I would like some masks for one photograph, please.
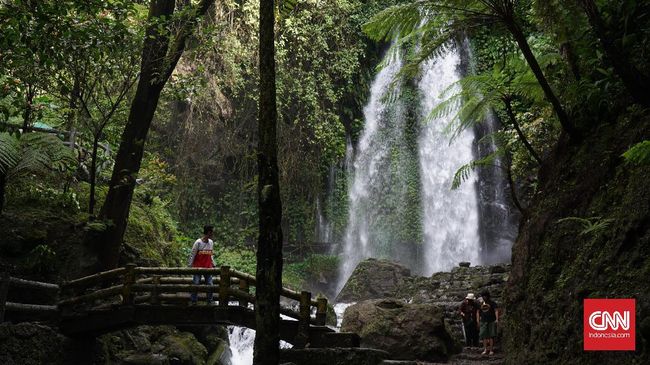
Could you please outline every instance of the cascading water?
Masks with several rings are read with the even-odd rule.
[[[439,95],[460,79],[457,70],[460,60],[458,52],[451,47],[441,56],[424,63],[416,91],[420,96],[417,111],[419,126],[415,158],[419,165],[416,171],[409,170],[408,127],[409,111],[400,98],[401,84],[395,77],[401,66],[399,51],[389,52],[383,62],[385,66],[377,75],[371,86],[370,100],[364,109],[365,125],[354,156],[353,175],[349,190],[349,219],[344,241],[343,259],[338,288],[342,287],[360,260],[370,257],[385,257],[402,263],[418,274],[429,275],[436,271],[448,270],[460,261],[481,262],[481,246],[479,241],[476,179],[474,174],[456,190],[451,190],[452,178],[459,167],[473,160],[472,149],[474,139],[473,130],[463,131],[450,142],[450,136],[445,131],[450,118],[428,120],[428,114],[442,101]],[[405,228],[417,232],[404,241],[404,217],[415,210],[419,214],[421,226]],[[417,204],[409,203],[409,174],[419,178],[419,195]],[[416,246],[411,241],[419,235]]]
[[[390,200],[398,202],[403,189],[400,185],[400,175],[393,171],[400,168],[399,163],[393,160],[394,155],[399,154],[400,137],[402,133],[403,107],[396,98],[400,91],[400,85],[394,80],[402,64],[399,52],[394,50],[388,52],[384,59],[385,66],[377,75],[371,86],[370,99],[364,110],[365,125],[353,159],[352,169],[353,177],[348,190],[349,210],[348,224],[344,238],[343,261],[341,268],[339,290],[360,260],[369,257],[382,256],[382,245],[390,234],[389,230],[391,223],[385,221],[387,210],[393,209]],[[350,147],[347,153],[352,153]]]
[[[449,123],[448,118],[436,118],[428,120],[427,116],[442,101],[441,94],[459,80],[457,70],[460,60],[457,50],[451,48],[442,56],[426,61],[423,67],[423,75],[418,85],[422,98],[422,115],[426,121],[421,132],[419,143],[420,166],[421,170],[424,242],[424,274],[429,275],[437,271],[449,270],[460,261],[479,262],[480,250],[478,231],[478,214],[476,184],[476,179],[473,175],[456,190],[450,190],[453,177],[457,169],[473,159],[472,146],[474,135],[471,129],[464,130],[450,142],[448,133],[443,132]]]

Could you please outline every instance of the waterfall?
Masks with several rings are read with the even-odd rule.
[[[388,211],[395,208],[391,201],[398,201],[403,189],[399,182],[399,163],[393,160],[394,154],[399,154],[403,117],[403,107],[396,97],[400,92],[400,86],[394,79],[402,64],[401,57],[398,50],[390,50],[383,59],[384,66],[372,82],[369,101],[363,110],[365,125],[353,157],[352,148],[348,147],[348,154],[345,160],[352,159],[351,169],[347,172],[353,176],[348,186],[349,216],[343,243],[343,262],[341,266],[339,289],[341,288],[356,266],[358,262],[367,257],[386,256],[382,249],[388,244],[391,222],[387,222]]]
[[[476,178],[473,174],[456,190],[451,190],[452,179],[458,168],[473,160],[474,132],[470,129],[458,134],[450,143],[450,136],[445,130],[451,118],[428,120],[428,114],[441,102],[440,94],[459,80],[458,68],[461,57],[456,49],[450,48],[442,55],[422,64],[421,77],[411,89],[403,89],[410,84],[394,79],[402,64],[398,50],[389,51],[383,61],[384,66],[372,82],[369,101],[364,110],[365,124],[354,155],[345,157],[354,161],[349,172],[352,177],[348,190],[349,208],[348,225],[346,229],[338,289],[340,290],[360,260],[370,257],[385,258],[402,263],[418,274],[429,275],[436,271],[448,270],[461,261],[469,261],[475,264],[482,263],[476,184]],[[407,103],[401,94],[413,94],[412,90],[420,96],[413,102]],[[411,128],[407,121],[416,119],[416,128]],[[415,184],[416,203],[411,201]],[[409,134],[415,134],[416,138],[409,143]],[[415,160],[415,170],[408,166]],[[411,224],[418,219],[419,227]],[[414,175],[416,184],[409,181]],[[408,148],[416,148],[413,154]]]
[[[231,353],[230,364],[233,365],[252,365],[253,361],[254,342],[256,331],[245,327],[233,326],[228,326],[229,340]],[[292,345],[287,342],[280,340],[280,349],[292,348]],[[282,319],[288,319],[284,315]]]
[[[252,365],[254,344],[255,331],[244,327],[232,326],[228,326],[229,340],[231,352],[231,360],[230,358],[231,365]]]
[[[480,248],[478,232],[478,214],[476,184],[476,179],[473,174],[456,190],[450,190],[453,177],[459,167],[473,160],[472,147],[474,136],[473,130],[467,128],[450,142],[448,133],[443,133],[449,123],[448,118],[427,120],[426,116],[441,102],[440,94],[459,80],[457,69],[461,58],[453,47],[440,57],[426,61],[422,67],[423,75],[418,85],[422,98],[422,114],[425,121],[419,138],[419,153],[421,170],[424,244],[424,274],[429,275],[437,271],[449,270],[461,260],[479,264]]]

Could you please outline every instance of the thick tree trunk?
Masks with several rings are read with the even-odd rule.
[[[143,50],[140,77],[135,95],[132,102],[127,123],[123,132],[112,175],[107,196],[100,213],[100,218],[106,222],[107,226],[101,237],[99,257],[100,262],[104,269],[110,269],[116,267],[119,259],[119,252],[129,216],[130,206],[140,166],[147,134],[156,109],[164,82],[159,81],[161,66],[167,53],[169,40],[167,36],[157,30],[157,25],[152,25],[147,30]],[[154,24],[158,24],[162,18],[169,18],[174,13],[174,0],[152,0],[149,11],[149,18]]]
[[[510,124],[514,127],[519,138],[532,156],[537,162],[540,166],[543,163],[540,157],[529,142],[525,135],[521,129],[516,119],[514,112],[513,112],[511,103],[509,99],[503,99]]]
[[[551,104],[564,131],[571,137],[578,137],[578,132],[573,124],[570,120],[559,100],[553,91],[529,45],[527,40],[521,28],[514,19],[506,19],[505,23],[508,29],[513,36],[543,91],[547,99]]]
[[[183,20],[175,38],[171,41],[168,33],[159,31],[160,24],[169,24],[175,8],[175,0],[151,0],[149,15],[152,24],[147,28],[142,56],[141,71],[135,95],[132,102],[127,123],[123,132],[112,175],[107,196],[100,212],[100,219],[107,223],[106,229],[102,234],[99,242],[101,246],[99,254],[100,263],[104,269],[114,268],[118,263],[120,250],[129,215],[130,206],[143,154],[146,138],[163,88],[172,73],[184,50],[186,42],[195,27],[195,21],[206,13],[215,0],[201,0],[193,12],[189,12],[188,18]]]
[[[281,287],[282,263],[282,240],[281,217],[282,213],[278,175],[276,129],[277,118],[275,76],[274,17],[274,0],[260,0],[260,36],[259,51],[260,91],[258,129],[258,183],[259,229],[256,278],[257,282],[256,299],[256,334],[254,346],[254,365],[277,365],[279,361],[279,342],[280,308],[279,303]]]
[[[642,73],[629,62],[623,49],[617,45],[616,41],[609,36],[597,6],[593,0],[580,0],[580,4],[584,10],[591,26],[599,39],[607,58],[635,101],[645,106],[650,106],[650,91],[647,86],[650,82],[650,78]]]

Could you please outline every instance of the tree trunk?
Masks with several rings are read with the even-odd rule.
[[[88,212],[90,217],[94,217],[94,212],[96,201],[95,199],[97,163],[97,153],[98,149],[99,139],[101,132],[94,136],[91,156],[90,181],[90,188],[89,199]]]
[[[515,183],[512,174],[511,162],[511,158],[510,156],[507,166],[506,170],[507,174],[508,182],[510,189],[511,198],[512,198],[514,204],[520,212],[525,216],[528,212],[524,209],[519,200],[516,192]]]
[[[548,101],[551,103],[561,125],[565,132],[571,137],[578,137],[578,132],[566,113],[559,100],[553,91],[529,45],[527,40],[522,30],[515,20],[511,18],[505,20],[505,24],[517,43],[531,69],[542,89]]]
[[[505,105],[507,114],[509,118],[510,123],[515,129],[520,139],[533,158],[537,161],[538,165],[543,164],[541,159],[527,139],[520,127],[516,119],[514,112],[513,112],[511,103],[509,99],[504,99],[503,101]]]
[[[650,106],[650,91],[647,86],[650,82],[650,78],[642,73],[629,62],[623,49],[617,45],[616,41],[609,36],[597,6],[593,0],[580,0],[580,4],[584,10],[591,26],[599,39],[607,58],[631,95],[635,101],[645,106]]]
[[[260,0],[259,61],[260,83],[260,91],[258,129],[258,184],[259,228],[256,277],[257,283],[255,312],[256,316],[256,332],[253,364],[258,365],[275,365],[279,364],[280,316],[280,307],[279,302],[281,289],[282,261],[282,240],[281,217],[282,213],[278,175],[276,129],[277,118],[275,77],[274,16],[274,0]]]
[[[29,127],[31,127],[33,115],[32,110],[33,106],[34,90],[33,86],[31,84],[27,84],[27,88],[25,96],[25,105],[23,113],[23,133],[26,133]]]
[[[99,240],[100,248],[99,257],[101,266],[105,269],[115,268],[118,263],[120,250],[129,215],[130,206],[144,150],[145,141],[163,88],[170,77],[184,50],[187,40],[194,30],[196,21],[207,12],[215,0],[202,0],[192,11],[184,12],[187,17],[176,23],[181,25],[172,41],[167,31],[159,31],[161,25],[171,25],[176,0],[151,0],[148,17],[151,22],[147,29],[143,48],[140,77],[130,110],[128,120],[122,135],[106,199],[100,212],[100,219],[106,222],[106,227]]]

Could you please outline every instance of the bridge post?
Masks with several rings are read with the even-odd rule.
[[[229,293],[230,281],[230,266],[221,266],[220,271],[219,294],[219,306],[228,306]]]
[[[327,298],[321,296],[317,298],[317,306],[316,323],[319,325],[323,326],[326,324],[327,310]]]
[[[123,305],[132,305],[134,302],[134,296],[132,291],[132,287],[135,282],[135,270],[136,264],[126,264],[126,271],[123,277],[122,302]]]
[[[0,278],[0,323],[4,322],[4,319],[6,307],[7,296],[10,283],[10,278],[9,273],[5,271],[2,274]]]
[[[248,293],[250,292],[249,288],[249,284],[247,280],[243,279],[240,278],[239,283],[239,290],[243,292]],[[243,297],[239,299],[239,306],[246,308],[248,307],[248,303],[247,299]]]
[[[160,304],[159,289],[158,285],[159,286],[161,282],[161,276],[159,275],[153,275],[152,277],[152,281],[153,287],[150,294],[150,302],[152,305],[156,305]]]
[[[300,304],[299,311],[300,315],[298,327],[298,331],[294,345],[298,348],[304,348],[309,341],[309,331],[311,311],[311,293],[306,291],[302,291],[300,295]]]

